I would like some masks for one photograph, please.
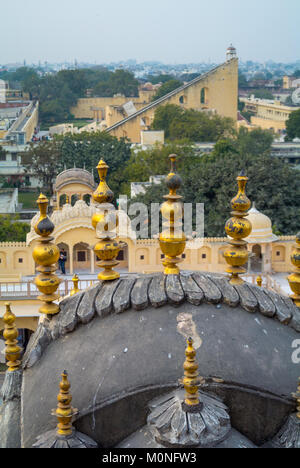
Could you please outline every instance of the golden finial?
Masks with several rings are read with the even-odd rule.
[[[175,154],[171,154],[169,158],[171,162],[171,170],[166,179],[166,184],[169,189],[169,194],[164,196],[167,201],[164,202],[161,207],[161,211],[163,218],[167,220],[162,224],[165,228],[160,235],[159,238],[160,247],[165,257],[163,261],[164,268],[164,272],[166,275],[173,274],[179,274],[179,269],[177,265],[183,260],[179,256],[184,252],[186,241],[186,237],[182,230],[183,205],[181,201],[182,197],[176,194],[181,185],[181,178],[175,173],[175,165],[177,156]]]
[[[81,291],[79,290],[78,286],[79,278],[76,273],[73,277],[72,280],[74,286],[70,293],[70,296],[72,296],[77,293]]]
[[[224,253],[225,260],[229,265],[226,271],[231,274],[230,281],[231,284],[241,284],[245,282],[238,276],[241,274],[246,273],[246,269],[242,267],[248,260],[247,242],[243,240],[245,238],[249,236],[252,230],[251,222],[245,218],[251,205],[250,201],[246,195],[245,190],[248,179],[242,171],[237,178],[238,186],[238,194],[231,200],[232,213],[231,211],[232,217],[226,222],[225,229],[228,236],[233,238],[227,241],[230,245]]]
[[[297,418],[300,419],[300,378],[298,378],[298,383],[297,392],[292,394],[293,398],[295,399],[297,403],[297,408],[296,406],[297,412]]]
[[[183,366],[184,370],[184,377],[182,381],[186,392],[184,401],[186,405],[191,406],[195,406],[199,404],[199,395],[198,388],[200,381],[198,370],[198,365],[195,358],[196,356],[196,351],[193,345],[193,339],[189,338],[187,341],[187,347],[185,351],[186,359]]]
[[[59,385],[60,391],[57,397],[58,402],[57,409],[52,411],[52,415],[56,416],[58,421],[57,428],[57,434],[65,436],[71,435],[73,431],[72,422],[73,417],[79,410],[72,408],[71,403],[72,399],[72,395],[69,391],[71,386],[68,380],[68,375],[66,370],[61,375],[62,379]]]
[[[291,254],[291,261],[295,268],[295,272],[291,274],[288,278],[289,284],[291,289],[294,294],[290,296],[294,302],[297,307],[300,307],[300,231],[296,236],[296,244],[294,244],[294,247]]]
[[[119,263],[116,259],[121,248],[120,244],[117,239],[115,229],[118,225],[118,219],[114,207],[111,203],[114,196],[113,192],[110,190],[106,182],[106,177],[108,169],[109,168],[103,160],[100,160],[97,167],[99,175],[100,181],[99,185],[93,195],[93,198],[97,205],[98,211],[92,216],[92,224],[96,231],[97,238],[101,239],[94,248],[94,251],[98,259],[97,266],[105,269],[98,274],[98,279],[103,281],[114,280],[120,277],[119,273],[112,269]]]
[[[66,195],[66,199],[65,204],[69,204],[69,195]]]
[[[256,279],[257,286],[262,287],[262,277],[259,275]]]
[[[33,258],[38,265],[37,270],[42,273],[35,278],[35,283],[42,295],[38,298],[45,303],[39,310],[40,313],[49,315],[53,315],[59,313],[59,306],[53,303],[59,298],[59,295],[55,293],[60,283],[60,280],[54,273],[57,269],[55,265],[59,258],[59,249],[53,242],[52,244],[53,237],[50,236],[54,229],[54,225],[47,215],[47,209],[49,201],[46,196],[41,193],[37,201],[40,212],[40,217],[34,227],[35,231],[41,238],[39,243],[34,247],[33,254]]]
[[[6,311],[3,318],[4,322],[4,330],[3,335],[5,339],[5,355],[9,372],[15,371],[15,370],[19,369],[20,363],[21,349],[18,345],[18,332],[17,328],[15,324],[15,316],[11,310],[10,303],[5,303]]]

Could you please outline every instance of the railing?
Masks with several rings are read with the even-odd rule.
[[[21,283],[0,283],[0,298],[30,298],[34,299],[41,294],[34,283],[30,282],[25,282]],[[61,297],[68,295],[74,286],[72,280],[64,280],[60,283],[58,291]],[[91,280],[80,280],[78,284],[78,288],[83,291],[99,281],[96,278]]]

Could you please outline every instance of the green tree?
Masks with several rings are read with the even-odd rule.
[[[293,75],[296,79],[300,78],[300,70],[299,69],[297,70],[293,73]]]
[[[165,83],[166,82],[172,80],[176,79],[175,78],[173,75],[167,74],[160,74],[158,75],[148,75],[146,79],[153,84]]]
[[[300,109],[295,111],[290,114],[286,124],[287,135],[288,139],[292,140],[295,138],[300,138]]]
[[[156,109],[155,113],[155,117],[152,126],[152,130],[164,130],[165,134],[165,138],[170,138],[170,129],[171,123],[175,120],[180,120],[183,115],[184,111],[181,107],[173,104],[167,104],[164,106],[160,106]]]
[[[0,242],[12,241],[21,242],[26,241],[26,235],[30,230],[30,224],[26,223],[19,222],[19,216],[17,215],[13,216],[9,215],[0,215]]]
[[[113,73],[110,73],[107,79],[98,82],[95,86],[93,91],[94,95],[104,97],[111,97],[114,95],[119,93],[124,95],[127,97],[131,97],[138,96],[138,80],[136,80],[133,74],[125,70],[117,70]]]
[[[29,148],[22,156],[22,163],[27,173],[35,175],[39,180],[44,190],[51,196],[53,193],[53,189],[52,185],[55,177],[62,169],[61,155],[60,148],[56,141],[45,141],[38,144],[30,144]]]
[[[272,141],[269,132],[260,131],[256,134],[243,130],[234,138],[223,139],[218,141],[212,154],[200,156],[189,146],[184,153],[182,146],[172,147],[172,152],[181,151],[182,153],[179,159],[178,170],[183,180],[183,184],[180,192],[186,202],[194,203],[202,201],[205,205],[205,236],[224,236],[224,226],[226,221],[230,216],[230,201],[237,191],[235,178],[243,168],[249,178],[247,193],[251,201],[256,203],[257,208],[270,217],[278,232],[285,234],[294,234],[299,230],[300,202],[300,172],[295,170],[281,160],[270,156],[270,146]],[[162,203],[162,193],[166,193],[166,187],[160,187],[152,186],[145,195],[134,198],[134,201],[140,201],[150,205],[151,202]],[[252,143],[256,140],[260,140],[254,148]]]
[[[246,75],[240,74],[239,73],[238,80],[238,87],[241,88],[247,88],[249,85],[247,80],[245,76]]]
[[[173,79],[166,82],[160,87],[156,93],[152,98],[152,101],[154,101],[166,95],[176,89],[182,86],[182,82],[176,79]]]
[[[273,94],[268,90],[266,89],[255,89],[251,92],[251,96],[252,94],[256,97],[254,98],[265,99],[273,100],[274,98]]]
[[[216,141],[220,138],[236,134],[234,123],[231,118],[226,118],[216,115],[211,115],[191,109],[184,109],[179,106],[168,104],[165,106],[161,106],[156,110],[154,120],[152,126],[153,130],[164,130],[166,138],[173,140],[180,140],[185,139],[196,142],[207,141]]]

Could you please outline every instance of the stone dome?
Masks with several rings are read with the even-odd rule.
[[[277,236],[273,234],[272,227],[272,222],[270,218],[259,211],[255,208],[255,202],[252,207],[249,211],[247,218],[252,224],[252,231],[249,237],[245,239],[248,243],[267,242],[273,242],[278,240]]]
[[[58,191],[63,187],[67,185],[77,183],[82,184],[87,186],[93,190],[95,189],[95,182],[92,174],[86,170],[78,168],[73,168],[64,171],[59,174],[56,178],[54,186],[54,191]]]

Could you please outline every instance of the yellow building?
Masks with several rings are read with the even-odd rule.
[[[254,113],[255,115],[251,117],[251,124],[265,129],[274,130],[276,133],[286,129],[286,122],[292,112],[299,109],[299,107],[295,107],[287,106],[278,101],[266,100],[252,97],[250,98],[240,98],[240,101],[245,104],[245,111]]]
[[[136,97],[127,97],[121,94],[118,94],[112,97],[100,97],[84,98],[78,99],[76,106],[71,108],[71,112],[76,119],[90,119],[98,121],[106,120],[108,116],[109,111],[114,108],[120,108],[127,103],[131,101],[138,110],[148,104],[157,90],[157,86],[150,85],[146,85],[139,87],[139,95]],[[121,120],[125,117],[121,114],[119,120]]]
[[[66,269],[68,273],[94,273],[96,260],[93,250],[96,241],[95,232],[90,221],[96,209],[91,197],[95,187],[93,176],[87,170],[74,168],[65,171],[58,175],[54,186],[55,192],[53,199],[54,210],[51,219],[55,226],[53,234],[54,241],[60,249],[64,248],[67,253]],[[247,216],[252,224],[252,233],[247,239],[249,251],[253,254],[248,265],[248,271],[268,273],[285,272],[290,271],[290,257],[294,236],[275,236],[272,231],[272,224],[270,219],[256,209],[254,205]],[[129,218],[125,212],[120,211],[121,220],[118,234],[124,246],[118,257],[120,269],[132,273],[161,271],[162,254],[157,239],[136,239],[136,233],[132,231]],[[21,281],[22,277],[35,274],[35,266],[32,257],[33,246],[38,237],[33,228],[39,215],[35,215],[31,222],[31,230],[28,234],[26,243],[8,242],[0,243],[0,282],[4,283]],[[226,247],[227,237],[218,238],[197,238],[188,242],[183,258],[182,268],[189,270],[199,270],[215,272],[224,272],[225,260],[222,253]]]
[[[51,219],[55,226],[53,233],[54,241],[60,249],[64,249],[67,253],[66,274],[78,273],[80,280],[80,288],[86,288],[98,279],[94,276],[87,276],[98,272],[95,255],[93,249],[97,241],[95,231],[91,223],[92,217],[96,210],[96,206],[90,197],[96,188],[93,176],[87,170],[74,168],[64,171],[57,176],[54,188],[55,193],[52,201],[53,211]],[[0,307],[8,300],[12,301],[19,328],[35,329],[38,318],[38,292],[33,282],[33,278],[36,273],[36,267],[32,256],[32,252],[38,237],[33,228],[39,216],[39,213],[31,220],[31,230],[27,236],[27,242],[0,242]],[[246,239],[250,258],[248,265],[248,274],[254,277],[261,272],[267,279],[274,273],[290,272],[291,268],[290,259],[295,236],[275,236],[272,231],[272,224],[270,219],[254,207],[249,212],[248,217],[252,224],[252,234]],[[136,234],[132,231],[130,221],[126,213],[119,210],[119,220],[118,235],[123,247],[118,256],[120,273],[150,273],[162,271],[163,256],[158,239],[136,239]],[[227,237],[217,237],[215,238],[198,238],[188,241],[183,254],[181,268],[187,270],[225,273],[226,263],[223,255],[227,245]],[[61,275],[62,282],[58,290],[62,297],[68,294],[73,286],[72,281]],[[0,331],[3,324],[0,319]]]
[[[149,130],[154,118],[155,111],[160,105],[173,104],[179,105],[186,109],[194,109],[200,111],[213,112],[225,117],[229,117],[236,121],[237,117],[238,85],[238,58],[230,58],[225,63],[206,73],[137,111],[137,112],[108,127],[106,131],[119,138],[122,137],[127,137],[134,143],[141,143],[141,132]]]

